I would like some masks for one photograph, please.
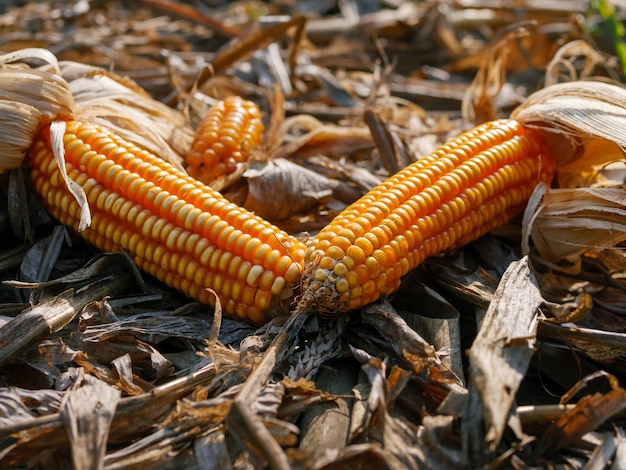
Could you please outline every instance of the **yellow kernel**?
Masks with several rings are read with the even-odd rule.
[[[340,262],[334,266],[333,271],[338,277],[343,277],[348,271],[348,269],[345,264],[344,264]]]
[[[378,261],[372,256],[371,256],[366,259],[365,265],[370,273],[370,277],[371,279],[375,278],[380,274],[381,270],[381,266]]]
[[[363,290],[362,286],[358,285],[360,286],[351,286],[350,297],[353,298],[358,298],[362,296],[363,294]]]
[[[336,260],[342,259],[345,254],[345,252],[342,248],[333,245],[329,247],[326,251],[326,256],[330,257]]]
[[[244,260],[239,267],[236,274],[237,279],[244,281],[246,280],[249,272],[253,265],[252,263],[246,260]]]
[[[272,296],[271,292],[262,290],[257,290],[255,297],[255,306],[262,311],[267,310],[270,306]]]
[[[356,265],[355,261],[350,257],[347,254],[341,261],[341,262],[347,269],[348,270],[353,270]]]
[[[262,309],[253,305],[251,306],[242,308],[243,312],[241,314],[241,318],[250,322],[257,325],[262,324],[265,320],[265,315]]]
[[[283,277],[279,276],[274,279],[270,289],[271,294],[276,296],[280,295],[284,289],[286,285],[286,281]]]
[[[314,278],[315,280],[321,282],[325,281],[327,277],[328,273],[328,271],[324,269],[318,269],[315,271]]]
[[[341,278],[336,281],[335,286],[336,289],[339,293],[343,293],[348,291],[350,287],[349,283],[348,282],[345,278]]]
[[[265,269],[259,280],[259,287],[262,289],[269,290],[271,287],[275,278],[275,276],[273,272]]]
[[[357,274],[353,271],[348,271],[350,272],[346,273],[345,278],[348,282],[351,288],[354,289],[358,287],[360,283],[359,282],[359,278]]]
[[[373,295],[376,291],[376,285],[374,281],[370,280],[368,281],[362,285],[363,291],[363,295],[365,296],[369,296]]]
[[[371,244],[367,239],[361,237],[356,240],[356,245],[351,246],[346,252],[346,256],[352,259],[356,265],[361,264],[365,261],[367,256],[373,252],[373,248]],[[367,252],[363,247],[364,244],[367,249]]]
[[[323,269],[332,270],[337,262],[338,261],[328,256],[324,256],[320,261],[319,263],[319,267]]]
[[[257,289],[255,287],[246,285],[242,287],[242,288],[240,301],[244,304],[249,305],[253,305],[254,303],[254,297],[256,293]]]
[[[367,266],[363,264],[356,266],[353,272],[355,273],[358,279],[359,284],[363,284],[368,281],[370,280],[371,276],[370,272]]]
[[[259,284],[261,276],[264,272],[263,266],[258,265],[253,265],[250,269],[246,278],[246,282],[248,285],[255,286]]]
[[[355,239],[355,245],[349,249],[354,251],[354,248],[360,248],[363,255],[357,252],[351,252],[350,256],[354,258],[356,263],[361,263],[364,261],[356,261],[357,258],[360,259],[362,255],[364,257],[371,255],[375,248],[373,244],[370,239],[365,236]]]
[[[348,248],[352,246],[352,245],[351,241],[347,238],[342,236],[337,236],[332,240],[333,246],[334,246],[341,249],[341,250],[345,252]]]
[[[298,281],[301,277],[301,271],[300,266],[296,263],[291,263],[291,264],[288,269],[285,273],[284,276],[285,280],[291,283],[294,283]]]

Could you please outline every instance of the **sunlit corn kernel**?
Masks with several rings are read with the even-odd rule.
[[[361,265],[356,266],[353,272],[357,275],[360,284],[362,284],[366,282],[371,279],[371,275],[370,271],[366,265],[365,264],[361,264]]]
[[[356,265],[354,259],[347,255],[339,262],[342,264],[346,267],[348,271],[353,270]]]
[[[275,249],[272,249],[267,255],[264,261],[264,266],[269,270],[273,270],[276,264],[282,255],[279,250]]]
[[[251,257],[251,261],[256,264],[262,264],[265,259],[271,251],[271,247],[268,245],[263,243],[255,249]]]
[[[301,266],[296,263],[291,263],[291,264],[283,276],[285,280],[291,283],[295,283],[300,280],[302,274],[301,270]]]
[[[366,259],[365,266],[367,267],[371,279],[376,278],[381,272],[381,266],[378,261],[377,259],[372,256],[371,256]]]
[[[272,271],[266,270],[264,268],[264,271],[259,280],[259,284],[258,284],[261,289],[269,290],[271,287],[274,280],[276,276],[275,275]]]
[[[277,275],[282,275],[284,276],[288,269],[292,266],[293,262],[291,258],[289,256],[283,255],[278,261],[275,266],[274,270]]]
[[[328,271],[324,269],[317,269],[314,274],[314,278],[316,281],[323,282],[327,279],[328,273]]]
[[[253,264],[247,260],[243,260],[241,264],[240,264],[236,273],[236,278],[240,280],[245,281],[247,278],[249,272],[253,266]]]
[[[342,236],[336,236],[332,241],[334,247],[336,247],[344,251],[348,249],[352,245],[351,241],[347,238]]]
[[[272,294],[277,296],[281,294],[285,288],[286,284],[286,280],[282,277],[280,276],[275,278],[270,288],[270,291]]]
[[[358,238],[356,241],[357,245],[352,246],[346,250],[346,256],[352,259],[355,265],[362,264],[365,260],[369,253],[370,255],[373,251],[373,247],[366,239],[362,238]],[[363,250],[363,246],[367,247],[367,251]]]
[[[342,249],[336,246],[330,246],[326,251],[326,256],[330,257],[336,260],[342,259],[346,252]]]
[[[250,269],[246,278],[246,282],[248,285],[255,286],[259,284],[261,277],[264,272],[263,266],[258,265],[253,265]]]
[[[323,256],[319,262],[319,267],[323,269],[330,270],[332,270],[337,262],[337,260],[332,258],[332,257],[327,256]]]
[[[357,288],[360,284],[358,275],[353,271],[350,271],[346,273],[345,278],[348,282],[351,288],[353,289]]]
[[[344,277],[348,271],[348,269],[345,264],[339,262],[334,266],[333,271],[338,277]]]
[[[348,282],[345,278],[340,278],[336,281],[335,286],[336,290],[340,293],[342,293],[347,292],[350,288],[350,286]]]
[[[383,272],[375,279],[376,289],[379,292],[383,292],[388,280],[388,277],[387,272]]]
[[[337,236],[339,237],[343,237],[348,240],[350,244],[353,243],[356,237],[354,232],[349,228],[348,227],[344,227],[337,231]]]

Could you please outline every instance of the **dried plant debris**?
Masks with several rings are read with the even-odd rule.
[[[618,54],[620,41],[609,20],[585,0],[516,2],[515,8],[491,0],[362,2],[293,0],[288,2],[79,1],[7,2],[0,7],[0,121],[8,130],[0,160],[0,465],[4,468],[165,468],[341,469],[346,468],[626,468],[625,408],[626,348],[626,258],[624,254],[625,96]],[[404,279],[402,287],[389,298],[335,320],[304,312],[276,318],[259,329],[222,316],[221,306],[198,305],[139,271],[127,254],[99,253],[48,217],[30,187],[23,156],[40,124],[53,122],[51,139],[58,145],[64,119],[90,119],[180,167],[198,122],[213,103],[230,95],[241,95],[260,105],[265,121],[264,141],[250,161],[214,186],[226,196],[305,240],[378,182],[479,121],[511,115],[544,133],[560,163],[555,186],[538,188],[525,215],[461,249],[430,259]],[[615,18],[622,18],[625,10],[615,1]]]

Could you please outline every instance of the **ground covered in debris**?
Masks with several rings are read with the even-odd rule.
[[[626,462],[624,423],[626,363],[626,257],[620,248],[624,198],[596,210],[616,216],[602,228],[617,240],[598,251],[593,240],[563,262],[548,261],[528,242],[521,217],[459,250],[431,258],[405,278],[402,288],[389,298],[347,315],[329,319],[309,311],[277,318],[259,329],[223,316],[221,310],[195,303],[140,272],[124,254],[100,253],[47,215],[28,185],[27,168],[0,173],[0,465],[4,468],[271,468],[275,469],[406,468],[625,468]],[[610,3],[569,0],[526,1],[458,0],[203,2],[81,0],[76,2],[6,2],[0,9],[0,52],[5,53],[31,48],[45,48],[63,62],[99,67],[126,80],[127,87],[173,110],[168,136],[175,141],[167,157],[177,165],[202,115],[216,100],[235,94],[260,104],[266,124],[264,143],[252,160],[212,184],[231,200],[306,240],[371,187],[462,131],[486,120],[507,116],[533,92],[549,84],[596,77],[619,84],[625,73],[620,11],[611,11]],[[571,168],[565,186],[613,187],[624,182],[624,169],[618,165],[588,174]],[[543,214],[544,223],[580,212],[574,204]],[[545,235],[571,229],[565,224],[546,228]]]

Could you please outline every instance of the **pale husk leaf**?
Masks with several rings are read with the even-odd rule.
[[[0,127],[2,131],[3,143],[0,155],[0,173],[21,166],[26,151],[30,146],[37,132],[45,125],[56,120],[70,120],[73,115],[73,99],[67,83],[58,74],[58,64],[53,54],[43,49],[26,49],[0,56]],[[47,62],[50,70],[36,69],[12,62],[26,59],[35,59]]]
[[[548,261],[556,261],[564,258],[572,261],[582,253],[593,251],[614,246],[626,240],[626,190],[622,187],[614,188],[582,188],[548,189],[543,195],[543,200],[536,213],[530,229],[530,234],[535,246]]]
[[[90,70],[83,76],[74,77],[69,83],[76,103],[76,115],[78,119],[97,123],[109,129],[118,135],[161,157],[180,168],[182,157],[190,146],[194,131],[181,113],[160,102],[153,99],[139,88],[105,71]]]
[[[81,186],[74,181],[70,179],[67,173],[65,162],[65,156],[63,138],[65,133],[66,125],[65,121],[56,121],[50,124],[50,136],[51,146],[58,166],[62,177],[68,189],[78,203],[81,209],[79,225],[80,232],[85,228],[91,224],[91,216],[86,194]]]
[[[606,183],[598,176],[601,168],[612,162],[623,161],[626,148],[626,89],[620,85],[597,81],[577,81],[551,85],[531,95],[526,102],[515,110],[511,117],[520,121],[526,126],[540,129],[547,138],[557,162],[557,176],[561,189],[546,189],[541,202],[530,205],[525,218],[525,233],[529,234],[541,256],[548,261],[568,260],[572,261],[583,253],[613,246],[626,240],[625,206],[626,192],[622,184],[611,188],[595,187]]]

